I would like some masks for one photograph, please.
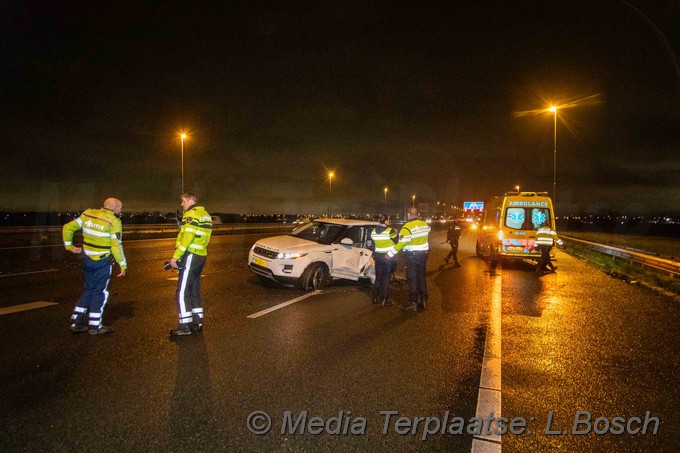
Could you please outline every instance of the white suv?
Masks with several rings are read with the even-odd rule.
[[[371,231],[379,222],[341,219],[316,219],[296,229],[291,234],[260,239],[252,247],[248,257],[248,267],[263,280],[272,280],[287,286],[299,285],[303,290],[318,289],[332,279],[347,279],[356,281],[360,278],[368,278],[373,282],[375,278],[374,260],[368,244]]]

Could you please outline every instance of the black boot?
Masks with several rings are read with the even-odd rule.
[[[387,297],[385,298],[383,298],[381,306],[382,305],[384,307],[388,306],[392,306],[394,304],[390,301],[389,301]]]
[[[428,309],[428,298],[427,296],[423,296],[422,298],[421,296],[421,302],[420,306],[421,305],[425,311],[426,310]]]
[[[88,332],[88,326],[77,324],[73,323],[75,324],[71,324],[70,327],[71,332],[76,333],[83,333]]]
[[[113,332],[113,329],[110,327],[102,325],[101,325],[97,327],[90,327],[88,330],[88,334],[92,335],[96,335],[107,334]]]
[[[169,335],[172,337],[177,336],[185,336],[192,335],[192,332],[193,333],[188,324],[177,326],[179,327],[175,329],[170,331]]]

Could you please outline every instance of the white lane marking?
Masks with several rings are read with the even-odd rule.
[[[18,312],[41,308],[54,305],[58,305],[59,303],[38,301],[39,302],[35,302],[29,303],[7,307],[0,308],[0,316]]]
[[[178,281],[178,276],[174,277],[170,277],[166,279],[169,281]],[[205,275],[203,274],[201,274],[201,278],[205,277]]]
[[[492,413],[495,419],[501,416],[501,302],[502,279],[501,275],[497,275],[494,280],[490,318],[487,330],[480,380],[476,416],[485,419]],[[490,452],[501,453],[501,436],[497,434],[483,434],[478,436],[474,436],[471,451],[475,453],[483,453]]]
[[[39,245],[23,246],[14,246],[0,247],[0,250],[29,249],[34,248],[64,247],[63,243],[58,244]],[[126,244],[130,242],[138,242],[161,241],[176,241],[176,238],[172,237],[168,238],[161,238],[139,239],[130,239],[124,238],[124,243]],[[215,240],[220,237],[233,236],[241,235],[243,236],[263,234],[264,233],[237,233],[239,234],[227,235],[215,235],[211,237],[211,240]],[[168,251],[174,252],[176,249],[171,249]]]
[[[25,249],[37,248],[58,247],[64,247],[63,243],[60,244],[44,245],[20,246],[14,246],[0,247],[0,250],[4,250]]]
[[[18,273],[8,274],[4,274],[0,275],[0,278],[12,277],[17,276],[35,274],[53,272],[59,271],[59,269],[49,269],[47,270],[35,271]]]
[[[291,300],[274,306],[269,308],[247,316],[247,318],[254,319],[269,313],[300,301],[307,298],[321,293],[321,290],[317,290],[312,292]]]

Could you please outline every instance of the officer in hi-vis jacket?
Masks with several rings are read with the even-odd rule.
[[[430,229],[429,225],[418,217],[418,212],[416,207],[412,206],[407,211],[408,222],[404,224],[400,231],[399,240],[395,247],[396,252],[403,250],[405,256],[406,270],[406,277],[409,290],[409,304],[401,309],[410,312],[416,312],[419,305],[427,310],[428,296],[428,292],[426,280],[426,267],[429,251],[429,245],[428,241],[429,237]]]
[[[201,273],[205,264],[207,255],[207,247],[210,240],[212,229],[212,218],[203,206],[198,205],[198,195],[192,192],[187,192],[181,195],[181,203],[183,211],[180,230],[176,242],[176,249],[170,262],[172,268],[180,268],[176,295],[179,317],[179,326],[170,332],[170,336],[183,336],[202,331],[203,325],[203,306],[200,293]]]
[[[397,236],[397,231],[389,226],[389,217],[385,214],[379,214],[378,219],[379,225],[372,229],[370,236],[373,244],[372,248],[374,252],[375,269],[376,273],[375,278],[375,282],[372,289],[372,300],[374,304],[380,304],[385,307],[393,304],[389,301],[390,291],[389,287],[391,275],[392,263],[395,259],[387,253],[397,254],[394,247]]]
[[[82,264],[85,282],[82,294],[77,302],[71,318],[70,328],[72,332],[77,333],[87,332],[92,335],[111,333],[113,329],[102,324],[102,316],[109,294],[107,290],[112,271],[112,265],[114,261],[120,265],[120,273],[116,276],[123,277],[126,273],[127,265],[122,244],[122,224],[119,217],[122,210],[122,202],[116,198],[106,198],[101,209],[87,209],[79,217],[63,226],[62,233],[63,240],[66,250],[76,254],[84,253]],[[83,248],[74,246],[72,241],[75,232],[82,229],[83,233]],[[85,319],[88,315],[88,321],[86,326]]]
[[[550,268],[551,272],[555,272],[557,268],[552,263],[550,253],[554,245],[557,244],[562,245],[563,241],[558,237],[556,232],[551,227],[549,218],[537,231],[536,235],[536,239],[534,247],[541,251],[541,256],[538,261],[536,272],[538,275],[542,275],[546,271],[546,267]]]

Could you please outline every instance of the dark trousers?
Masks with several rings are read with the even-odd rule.
[[[447,262],[451,259],[453,259],[455,264],[459,264],[457,256],[458,246],[457,242],[456,244],[452,243],[449,245],[451,246],[451,250],[445,259]]]
[[[389,298],[390,292],[390,288],[389,288],[392,271],[392,264],[397,258],[389,259],[387,258],[385,253],[374,253],[375,267],[375,282],[372,289],[372,295],[374,299],[379,298],[382,300]]]
[[[201,287],[201,273],[204,267],[206,261],[206,257],[197,255],[190,253],[186,253],[178,263],[180,268],[176,295],[180,327],[188,327],[192,322],[196,325],[202,325],[203,317],[203,308],[200,291]]]
[[[107,289],[110,279],[112,270],[112,266],[109,260],[105,258],[98,260],[94,260],[83,254],[82,267],[84,274],[84,286],[83,291],[77,303],[71,318],[71,323],[77,325],[85,325],[85,316],[89,313],[89,323],[90,328],[97,328],[101,326],[103,310],[109,295]]]
[[[545,271],[547,266],[554,270],[554,267],[551,262],[550,251],[551,253],[552,246],[548,245],[540,245],[539,249],[541,252],[541,256],[538,261],[537,270],[541,271]]]
[[[409,289],[409,299],[410,305],[416,305],[420,296],[420,300],[426,300],[428,296],[428,293],[426,281],[426,267],[428,255],[428,252],[422,251],[424,252],[405,252],[406,276]]]

